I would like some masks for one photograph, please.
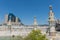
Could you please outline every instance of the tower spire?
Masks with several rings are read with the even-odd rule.
[[[49,8],[50,9],[49,16],[49,35],[53,37],[54,36],[56,36],[55,25],[54,13],[53,13],[52,9],[52,5],[50,5]]]
[[[36,15],[35,17],[34,15],[34,25],[37,25]]]
[[[51,10],[53,10],[52,5],[49,5],[50,12],[54,12]]]
[[[34,30],[38,29],[37,28],[38,23],[37,25],[37,23],[36,16],[34,16]]]
[[[50,10],[52,10],[52,5],[49,5]]]
[[[53,10],[52,9],[52,5],[50,5],[49,8],[50,9],[49,16],[49,23],[52,22],[54,22],[55,21],[54,16]]]

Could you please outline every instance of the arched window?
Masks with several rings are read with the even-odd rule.
[[[11,20],[11,22],[15,22],[16,20],[16,18],[11,12],[8,16],[8,21]]]

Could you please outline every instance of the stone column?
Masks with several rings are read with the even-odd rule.
[[[8,23],[8,14],[6,14],[5,17],[5,23]]]

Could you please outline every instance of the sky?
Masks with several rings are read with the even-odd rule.
[[[36,16],[37,22],[39,24],[47,24],[48,22],[48,18],[49,14],[48,16],[49,12],[49,5],[52,5],[54,14],[55,14],[55,19],[60,19],[60,0],[0,0],[0,23],[3,23],[4,21],[5,14],[13,13],[15,16],[19,17],[22,23],[26,25],[32,25],[34,21],[34,16]]]

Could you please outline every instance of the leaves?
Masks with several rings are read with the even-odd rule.
[[[13,37],[15,36],[13,36],[11,40],[48,40],[46,37],[46,35],[43,35],[40,30],[33,30],[28,34],[29,35],[23,38],[20,36]]]
[[[43,36],[40,30],[31,30],[33,31],[29,33],[31,34],[27,34],[29,35],[25,37],[24,40],[47,40],[46,36],[44,34]]]

